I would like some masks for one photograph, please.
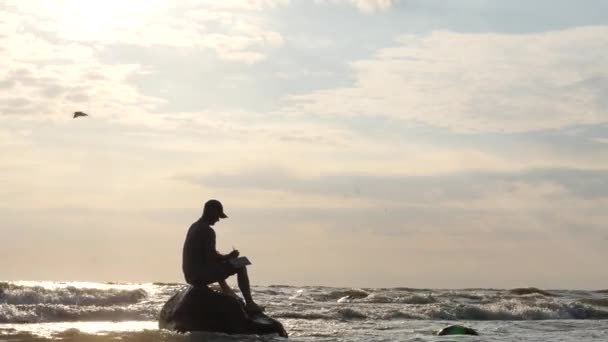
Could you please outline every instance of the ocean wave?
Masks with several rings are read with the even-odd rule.
[[[106,306],[132,304],[139,302],[147,297],[146,291],[142,289],[134,289],[130,290],[116,289],[80,288],[70,286],[59,288],[47,288],[39,286],[24,286],[12,284],[6,284],[3,288],[0,297],[0,303],[16,305],[29,304],[57,304],[87,306]]]
[[[337,311],[337,316],[338,314],[339,319],[344,320],[360,319],[364,319],[368,316],[361,312],[351,308],[342,308]]]
[[[420,288],[400,287],[396,287],[394,288],[381,288],[380,290],[396,291],[415,292],[428,292],[432,291],[432,289],[424,288]]]
[[[413,295],[401,297],[402,296],[393,297],[386,295],[377,294],[373,293],[366,297],[361,300],[362,303],[389,304],[393,303],[398,304],[421,304],[419,305],[438,303],[437,299],[431,295]],[[338,302],[340,302],[341,298]]]
[[[282,319],[350,321],[355,320],[519,320],[539,320],[608,319],[608,297],[596,291],[555,290],[551,292],[534,288],[520,288],[509,290],[447,290],[443,289],[419,291],[407,288],[382,289],[280,286],[254,287],[254,297],[267,307],[271,316]],[[93,321],[156,321],[158,312],[164,303],[182,284],[128,284],[117,286],[108,286],[92,284],[79,285],[75,283],[10,283],[0,283],[0,323],[27,323]]]
[[[393,309],[386,312],[381,313],[378,317],[379,319],[384,320],[404,320],[402,319],[411,320],[418,320],[423,319],[419,316],[415,315],[411,313],[405,312],[397,309]]]
[[[529,288],[515,288],[508,291],[508,293],[518,295],[525,295],[536,294],[549,297],[558,297],[558,295],[537,288],[531,287],[527,287]]]
[[[289,318],[313,320],[317,319],[344,320],[370,319],[375,320],[475,320],[479,321],[494,320],[500,320],[521,321],[525,320],[598,319],[608,319],[608,311],[594,306],[578,302],[561,302],[541,301],[534,304],[513,300],[505,300],[488,304],[455,304],[440,303],[430,304],[408,304],[404,305],[392,304],[382,307],[365,303],[347,307],[339,305],[330,309],[322,310],[313,309],[275,312],[271,314],[280,318]]]
[[[339,299],[347,298],[351,300],[356,299],[360,299],[368,297],[369,293],[365,291],[357,289],[348,289],[344,290],[335,290],[328,293],[312,294],[313,298],[318,301],[335,301]]]
[[[275,284],[271,284],[273,285],[268,285],[269,288],[293,288],[293,286],[289,285]]]
[[[158,311],[155,307],[135,306],[117,306],[109,307],[87,306],[74,306],[49,304],[27,305],[16,305],[0,304],[0,323],[31,323],[54,322],[85,321],[121,321],[156,320]]]
[[[588,304],[597,306],[608,307],[608,298],[591,298],[589,299],[582,299],[581,302]]]
[[[435,303],[438,301],[433,296],[429,295],[415,295],[413,296],[406,297],[400,298],[398,298],[396,302],[404,304],[430,304]]]
[[[451,295],[453,298],[457,298],[475,301],[481,301],[485,299],[487,297],[482,295],[463,293],[455,293]]]
[[[362,300],[362,302],[369,303],[385,304],[386,303],[394,303],[396,299],[387,295],[375,294],[377,293],[373,293],[368,296]]]
[[[589,305],[577,302],[567,303],[546,302],[533,305],[528,305],[524,303],[515,301],[504,301],[496,303],[483,305],[473,305],[461,304],[454,307],[449,307],[441,306],[433,308],[427,310],[423,309],[421,317],[425,319],[464,320],[538,320],[561,319],[608,319],[608,311],[601,310]]]
[[[300,312],[296,311],[277,311],[272,313],[272,316],[276,318],[298,319],[315,320],[331,320],[337,318],[329,312],[309,311]]]
[[[369,318],[366,314],[353,308],[338,308],[336,309],[317,310],[301,311],[277,311],[272,313],[272,316],[276,318],[302,319],[309,320],[337,320],[344,321],[364,319]]]
[[[397,303],[391,303],[384,305],[369,305],[373,303],[360,303],[345,307],[346,303],[324,311],[312,310],[293,312],[284,312],[278,313],[279,317],[287,318],[349,320],[358,319],[389,320],[476,320],[480,321],[497,320],[521,321],[526,320],[562,320],[608,319],[608,311],[593,305],[577,302],[559,302],[550,300],[524,301],[513,299],[481,304],[443,303],[417,304],[409,304],[401,305]]]
[[[272,296],[276,296],[281,294],[281,292],[270,289],[261,289],[256,291],[256,294],[262,294]]]

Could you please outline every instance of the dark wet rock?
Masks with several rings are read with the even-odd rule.
[[[269,334],[277,334],[283,337],[287,337],[287,333],[281,323],[263,313],[251,314],[246,313],[242,302],[233,297],[205,288],[187,286],[175,294],[166,302],[161,310],[159,320],[159,328],[180,332],[197,331],[219,332],[229,334],[254,334],[258,335]]]
[[[467,327],[459,325],[452,325],[442,329],[438,332],[437,333],[438,336],[453,335],[475,335],[475,336],[479,335],[474,329]]]

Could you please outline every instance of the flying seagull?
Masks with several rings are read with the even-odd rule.
[[[78,112],[74,112],[73,117],[74,118],[76,118],[82,116],[87,116],[89,115],[85,113],[80,111],[76,111]]]

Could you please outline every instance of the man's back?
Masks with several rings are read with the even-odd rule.
[[[215,261],[217,255],[216,248],[216,236],[214,231],[210,226],[205,224],[198,220],[191,225],[188,231],[183,248],[182,269],[187,283],[194,285],[198,283],[201,278],[201,273],[205,266]]]

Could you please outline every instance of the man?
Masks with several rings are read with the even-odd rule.
[[[204,287],[215,282],[219,283],[223,293],[236,297],[236,295],[225,281],[230,276],[237,274],[238,285],[246,304],[245,309],[251,313],[259,312],[263,310],[252,299],[246,266],[237,268],[230,263],[230,259],[239,257],[239,251],[235,250],[225,255],[219,253],[216,249],[216,233],[211,227],[221,219],[227,218],[222,205],[218,200],[211,199],[205,203],[202,217],[192,224],[188,232],[183,248],[183,259],[182,266],[186,282],[193,286]]]

